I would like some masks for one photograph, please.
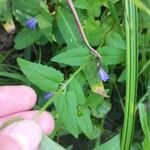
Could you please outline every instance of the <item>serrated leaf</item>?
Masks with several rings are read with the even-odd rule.
[[[63,81],[63,74],[59,71],[58,71],[51,67],[44,65],[34,63],[20,58],[17,58],[17,61],[23,73],[25,74],[29,81],[37,86],[42,90],[47,91],[53,91],[57,89],[59,84]]]
[[[69,11],[70,10],[60,7],[59,8],[57,14],[57,20],[58,26],[60,31],[63,36],[64,40],[65,40],[68,47],[69,48],[79,48],[82,46],[80,45],[85,45],[81,37],[77,27],[75,21],[73,17]]]
[[[42,139],[39,150],[65,150],[62,146],[53,141],[48,137],[44,134],[43,133]]]
[[[52,41],[53,36],[52,31],[52,19],[50,13],[46,11],[44,11],[38,15],[37,18],[39,27],[41,32],[42,32],[45,37],[46,35],[46,38],[50,41]]]
[[[15,38],[14,43],[15,41],[15,48],[18,50],[20,50],[31,45],[35,42],[37,41],[38,37],[37,38],[38,33],[35,29],[35,31],[28,29],[24,29],[20,31]]]
[[[56,62],[61,63],[67,64],[73,66],[78,66],[82,65],[90,60],[90,56],[89,51],[86,47],[84,48],[83,48],[79,47],[81,48],[72,49],[57,55],[56,56],[52,58],[52,61]]]
[[[117,135],[113,137],[113,138],[101,145],[96,147],[94,150],[120,150],[120,134],[117,134]]]
[[[121,49],[113,47],[108,46],[104,46],[104,47],[98,49],[98,50],[101,55],[103,59],[103,62],[105,65],[116,64],[120,63],[125,61],[125,55],[126,57],[125,52],[125,50],[123,49]]]
[[[69,132],[77,138],[78,136],[78,126],[77,109],[77,102],[76,97],[74,93],[70,91],[66,92],[65,94],[65,92],[57,96],[54,101],[54,104],[58,113],[58,115],[60,118],[60,119]]]

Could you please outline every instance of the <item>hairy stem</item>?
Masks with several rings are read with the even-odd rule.
[[[137,92],[138,72],[138,42],[137,38],[138,32],[138,22],[137,24],[138,18],[137,9],[135,5],[133,4],[132,0],[125,0],[125,9],[126,29],[126,43],[127,47],[126,56],[126,66],[127,70],[126,81],[126,95],[125,106],[124,121],[122,133],[121,144],[121,150],[130,150],[130,147],[131,145],[134,132],[135,117],[136,107]]]

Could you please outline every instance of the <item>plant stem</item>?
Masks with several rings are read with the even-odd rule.
[[[127,47],[126,54],[126,66],[127,70],[126,81],[126,95],[125,106],[124,121],[122,133],[121,142],[121,150],[130,150],[131,145],[134,132],[135,117],[136,107],[137,92],[138,72],[138,44],[137,40],[138,30],[138,22],[137,24],[138,18],[137,9],[135,5],[133,4],[132,0],[125,0],[125,9],[126,29],[126,43]]]
[[[73,3],[72,0],[67,0],[68,5],[75,19],[76,23],[78,27],[78,29],[82,38],[86,45],[89,49],[91,52],[99,62],[99,66],[100,66],[102,62],[102,58],[100,54],[94,49],[91,47],[85,34],[81,24],[80,20],[76,11]]]
[[[33,119],[35,121],[38,119],[42,112],[46,110],[55,99],[60,93],[61,95],[61,91],[62,93],[66,88],[68,85],[73,79],[85,66],[86,65],[88,64],[84,64],[84,65],[78,68],[70,77],[59,89],[55,92],[53,97],[48,100],[45,104],[36,115]]]

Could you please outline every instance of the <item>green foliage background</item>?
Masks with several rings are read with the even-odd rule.
[[[38,95],[38,102],[34,109],[42,109],[42,111],[46,109],[53,114],[56,126],[54,131],[50,138],[59,141],[66,148],[72,145],[70,149],[92,149],[102,149],[118,150],[120,141],[120,132],[122,128],[125,94],[126,68],[126,43],[124,1],[114,0],[74,0],[74,5],[78,14],[84,30],[90,44],[102,57],[103,62],[102,67],[109,75],[109,81],[104,84],[97,72],[96,61],[91,54],[89,49],[86,46],[80,34],[74,18],[65,0],[0,0],[0,23],[6,30],[16,28],[13,34],[13,40],[14,44],[8,49],[1,50],[0,55],[0,85],[15,84],[24,84],[33,87]],[[148,136],[149,134],[149,117],[141,115],[149,113],[145,109],[145,105],[141,104],[144,100],[147,107],[149,106],[150,94],[149,90],[150,82],[150,17],[149,12],[150,4],[149,0],[134,0],[135,5],[140,8],[138,13],[139,17],[138,21],[139,55],[138,101],[140,102],[140,119],[137,115],[135,136],[132,147],[133,150],[145,149],[150,142]],[[34,31],[30,29],[26,26],[26,22],[29,17],[34,17],[38,20],[38,25]],[[82,139],[79,143],[81,147],[76,147],[78,139],[83,136],[87,142],[91,141],[90,145],[88,144],[82,146]],[[54,96],[47,102],[43,96],[45,92],[53,92]],[[75,144],[64,142],[68,136],[74,140]],[[47,137],[43,142],[49,143]],[[142,127],[139,124],[141,119]],[[109,143],[103,143],[107,141]],[[142,132],[143,128],[144,135]]]

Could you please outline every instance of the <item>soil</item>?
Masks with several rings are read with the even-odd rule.
[[[12,47],[13,43],[13,41],[14,35],[12,34],[8,34],[0,24],[0,51],[6,50]]]

